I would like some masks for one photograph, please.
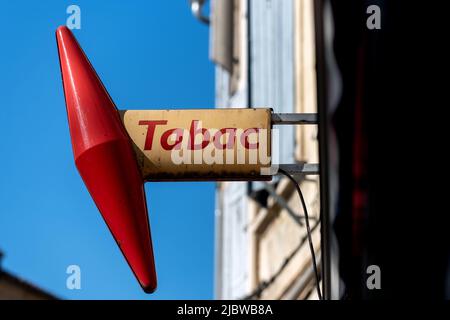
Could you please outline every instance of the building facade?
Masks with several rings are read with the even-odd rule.
[[[278,113],[316,113],[316,90],[313,0],[213,0],[211,4],[211,58],[216,64],[216,108],[269,107]],[[217,185],[215,218],[216,222],[215,295],[218,299],[316,299],[315,276],[313,271],[304,222],[293,219],[292,214],[303,216],[300,200],[293,185],[285,178],[275,177],[270,183],[222,182]],[[276,128],[278,137],[273,141],[274,152],[278,151],[279,163],[318,163],[317,126],[284,126]],[[312,230],[312,237],[318,263],[320,268],[319,179],[315,176],[297,177],[306,200]]]

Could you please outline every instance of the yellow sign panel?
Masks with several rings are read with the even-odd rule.
[[[138,163],[144,179],[148,181],[232,180],[270,180],[269,169],[271,165],[271,109],[195,109],[193,110],[127,110],[121,112],[122,120],[127,131],[133,143]]]

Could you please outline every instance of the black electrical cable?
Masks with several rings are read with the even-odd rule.
[[[304,213],[306,229],[307,229],[307,234],[312,260],[316,281],[316,288],[319,300],[322,300],[322,296],[320,288],[320,280],[316,260],[313,243],[312,241],[311,232],[309,221],[309,217],[304,197],[301,190],[298,182],[294,178],[294,177],[285,171],[283,169],[279,168],[278,172],[282,174],[288,178],[294,185],[299,195],[303,209]]]

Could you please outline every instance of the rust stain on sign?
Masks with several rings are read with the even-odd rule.
[[[164,181],[233,180],[270,180],[272,176],[264,174],[271,165],[271,109],[192,109],[190,110],[127,110],[121,111],[121,117],[124,125],[134,145],[137,161],[145,181]]]

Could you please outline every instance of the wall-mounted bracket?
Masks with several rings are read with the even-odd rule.
[[[272,125],[313,125],[318,124],[317,118],[317,114],[315,113],[273,113],[272,116]]]
[[[282,169],[286,172],[292,175],[318,175],[319,173],[319,164],[310,163],[306,163],[300,164],[280,164],[278,169]]]
[[[318,125],[317,117],[317,113],[272,113],[271,119],[272,125]],[[292,175],[319,175],[319,164],[314,164],[305,163],[301,164],[282,164],[278,167],[283,170]]]

